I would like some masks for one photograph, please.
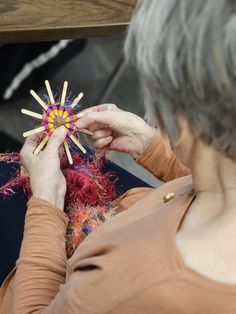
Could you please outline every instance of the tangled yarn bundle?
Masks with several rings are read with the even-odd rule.
[[[93,155],[85,155],[73,152],[73,165],[70,165],[65,154],[61,161],[61,168],[66,180],[67,186],[67,190],[65,200],[65,212],[69,218],[69,222],[67,230],[66,239],[67,256],[70,257],[81,242],[88,234],[102,223],[116,214],[116,199],[118,195],[115,189],[115,183],[116,179],[114,173],[103,172],[103,164],[107,162],[105,157],[97,157]],[[14,176],[0,188],[0,195],[6,197],[16,193],[18,189],[22,189],[29,199],[31,195],[30,182],[29,177],[22,165],[19,154],[15,153],[8,153],[4,154],[0,154],[0,161],[11,163],[18,164],[19,168]]]

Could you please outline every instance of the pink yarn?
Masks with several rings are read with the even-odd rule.
[[[65,200],[65,212],[69,218],[69,222],[66,237],[66,242],[67,256],[71,257],[74,251],[88,234],[102,223],[116,214],[116,199],[118,195],[115,189],[114,173],[103,173],[102,166],[106,161],[104,157],[90,158],[85,158],[79,153],[73,153],[73,166],[69,165],[66,156],[62,157],[61,168],[66,180],[67,186],[67,190]],[[18,163],[20,167],[15,176],[2,186],[0,188],[0,195],[6,197],[16,193],[17,189],[21,188],[28,197],[32,196],[30,185],[30,179],[21,163],[19,154],[15,153],[9,154],[0,154],[0,160],[9,163]]]

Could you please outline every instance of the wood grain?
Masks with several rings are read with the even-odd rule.
[[[83,38],[99,36],[114,35],[125,31],[137,0],[47,0],[0,0],[0,43],[9,43],[24,42],[43,41],[76,38]]]

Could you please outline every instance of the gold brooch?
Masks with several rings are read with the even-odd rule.
[[[170,192],[166,194],[163,198],[165,203],[170,201],[171,200],[175,197],[175,193],[174,192]]]

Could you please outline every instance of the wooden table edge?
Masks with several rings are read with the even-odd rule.
[[[116,23],[114,24],[104,24],[94,25],[80,26],[56,27],[34,28],[26,28],[12,29],[0,31],[0,44],[9,43],[17,43],[47,41],[52,41],[64,39],[79,39],[92,37],[105,36],[109,36],[121,34],[125,32],[129,24],[130,23]]]

